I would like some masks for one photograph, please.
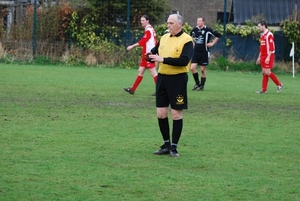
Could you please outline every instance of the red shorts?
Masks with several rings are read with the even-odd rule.
[[[140,62],[140,66],[143,67],[148,68],[152,68],[156,67],[156,63],[155,62],[153,63],[149,62],[144,59],[143,58]]]
[[[260,59],[260,63],[262,68],[267,68],[272,69],[274,65],[274,63],[275,57],[273,53],[270,57],[270,60],[268,64],[266,62],[265,64],[266,57],[261,57]]]

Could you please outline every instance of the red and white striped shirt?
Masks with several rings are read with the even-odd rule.
[[[274,38],[273,34],[268,30],[265,31],[265,32],[261,34],[260,39],[260,48],[261,58],[265,58],[267,57],[269,52],[271,52],[273,54],[275,53],[275,49]]]
[[[142,56],[143,58],[145,54],[151,51],[151,50],[157,43],[156,35],[155,31],[151,25],[149,25],[145,27],[144,35],[143,37],[138,43],[142,48]]]

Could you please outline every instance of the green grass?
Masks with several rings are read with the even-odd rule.
[[[180,158],[172,158],[168,156],[155,156],[151,154],[163,143],[156,119],[155,98],[151,95],[154,91],[154,83],[149,72],[146,73],[143,81],[134,95],[126,94],[121,88],[131,85],[137,74],[137,70],[119,69],[52,66],[8,65],[1,64],[0,71],[0,200],[119,200],[244,200],[300,200],[300,81],[298,76],[294,77],[279,73],[278,78],[285,84],[282,94],[276,94],[276,86],[270,80],[268,93],[262,95],[253,93],[260,88],[261,78],[260,73],[248,73],[208,71],[207,85],[204,92],[190,90],[194,84],[191,74],[189,74],[189,109],[184,112],[184,127],[179,146]]]

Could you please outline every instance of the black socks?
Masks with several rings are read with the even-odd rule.
[[[176,147],[178,143],[182,132],[183,124],[183,119],[178,119],[180,120],[173,120],[173,124],[172,139],[172,145],[176,145]]]
[[[196,84],[199,85],[200,85],[199,79],[199,75],[198,72],[194,74],[193,73],[193,77],[194,79]]]
[[[164,119],[158,119],[158,122],[159,126],[163,139],[165,142],[169,141],[170,143],[170,130],[169,126],[168,117]]]
[[[201,84],[200,84],[203,88],[204,86],[206,81],[206,77],[201,77]]]
[[[172,140],[172,145],[176,147],[178,143],[182,132],[183,126],[183,119],[178,119],[180,120],[173,120]],[[159,126],[163,139],[165,143],[166,144],[170,144],[170,129],[168,119],[168,117],[164,119],[158,119],[158,122]]]

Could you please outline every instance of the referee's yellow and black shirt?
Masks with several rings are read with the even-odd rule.
[[[174,75],[184,73],[189,73],[191,58],[193,54],[193,46],[192,37],[182,31],[179,32],[179,33],[173,36],[169,33],[163,35],[158,45],[150,51],[154,54],[158,53],[161,57],[165,58],[164,59],[163,63],[159,63],[159,66],[158,73],[168,75]]]

